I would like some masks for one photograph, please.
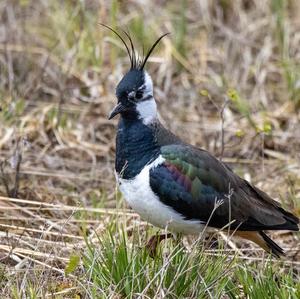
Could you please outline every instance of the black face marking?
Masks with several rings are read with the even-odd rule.
[[[141,100],[143,97],[143,90],[141,89],[137,91],[135,95],[135,99],[137,100]]]

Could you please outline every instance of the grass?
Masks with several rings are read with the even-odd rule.
[[[110,32],[98,25],[100,22],[129,31],[141,53],[161,34],[169,32],[148,63],[147,68],[154,81],[155,95],[164,124],[188,142],[208,150],[229,164],[240,175],[250,180],[282,203],[284,207],[300,216],[300,187],[299,54],[298,21],[300,13],[298,0],[210,1],[146,2],[142,6],[139,1],[103,3],[95,0],[81,1],[3,0],[0,4],[0,266],[0,298],[300,298],[300,263],[299,233],[274,232],[271,236],[287,250],[287,257],[283,260],[273,260],[254,245],[236,240],[227,240],[220,236],[217,245],[189,237],[174,241],[169,240],[162,243],[157,257],[151,260],[144,248],[147,240],[156,230],[145,223],[126,206],[123,199],[116,189],[113,171],[115,126],[117,121],[107,121],[107,115],[115,103],[114,88],[129,66],[123,46]]]
[[[171,244],[165,245],[163,249],[155,259],[151,259],[138,241],[139,234],[133,236],[134,241],[132,246],[128,246],[129,241],[126,233],[122,229],[117,232],[119,238],[115,238],[116,230],[110,230],[105,236],[97,238],[98,245],[88,243],[88,251],[83,259],[83,265],[93,285],[92,293],[105,295],[109,293],[113,296],[118,294],[127,298],[135,298],[139,296],[150,298],[158,297],[171,298],[227,298],[276,298],[298,298],[300,290],[300,283],[293,278],[293,274],[289,268],[284,269],[283,263],[266,258],[255,261],[244,257],[245,259],[236,256],[234,252],[224,252],[221,247],[217,252],[213,250],[204,251],[203,245],[196,240],[190,250],[186,250],[180,243],[175,246]]]

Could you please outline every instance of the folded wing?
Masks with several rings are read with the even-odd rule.
[[[206,151],[182,144],[174,144],[161,147],[161,154],[166,162],[150,170],[150,186],[164,204],[172,208],[187,219],[196,219],[206,223],[209,222],[209,226],[221,228],[231,222],[231,228],[245,231],[258,230],[270,230],[277,229],[298,230],[299,219],[283,209],[280,204],[273,200],[266,194],[246,181],[234,174],[228,166],[215,158]]]

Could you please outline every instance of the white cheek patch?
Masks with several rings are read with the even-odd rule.
[[[136,109],[139,115],[139,117],[143,122],[146,126],[147,125],[153,122],[157,117],[157,108],[156,103],[153,97],[152,96],[149,100],[138,102],[136,106]]]
[[[139,88],[144,90],[143,91],[143,99],[141,99],[138,103],[137,101],[136,109],[138,113],[139,117],[139,119],[141,119],[145,125],[147,125],[153,122],[157,117],[157,108],[155,100],[153,97],[153,85],[152,80],[150,76],[146,71],[144,74],[144,84]]]
[[[153,84],[152,80],[150,76],[146,71],[144,74],[145,78],[144,76],[145,81],[144,86],[145,90],[144,88],[144,97],[151,95],[153,95]]]

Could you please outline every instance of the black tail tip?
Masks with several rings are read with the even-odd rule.
[[[285,254],[284,250],[269,237],[262,231],[259,232],[259,233],[266,243],[268,247],[269,248],[271,253],[278,258],[279,258],[286,255]]]

